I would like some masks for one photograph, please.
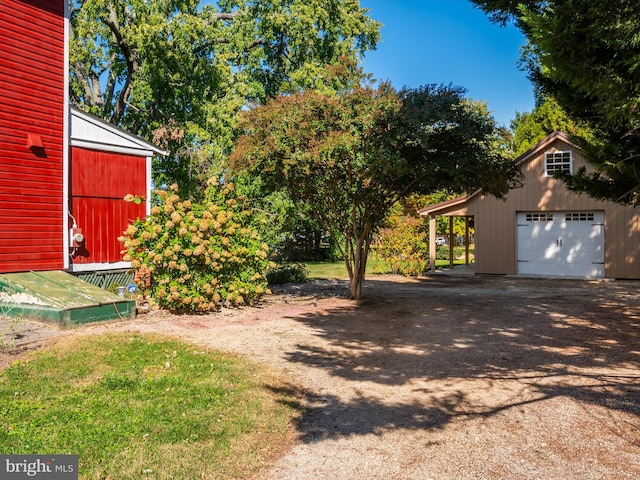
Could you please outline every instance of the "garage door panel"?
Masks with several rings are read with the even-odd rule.
[[[520,212],[517,219],[518,265],[518,273],[525,274],[584,277],[604,277],[604,245],[603,222],[604,214],[600,212],[536,212],[529,214]]]
[[[567,226],[562,232],[562,236],[566,238],[599,238],[602,236],[603,228],[600,224],[590,225],[583,225],[567,224]]]
[[[529,262],[545,263],[554,263],[558,261],[559,255],[559,251],[552,249],[545,249],[543,250],[537,249],[530,251],[525,260]]]
[[[562,238],[562,246],[560,247],[562,251],[579,252],[587,253],[592,254],[597,254],[602,252],[602,246],[599,238],[590,238],[570,239]]]
[[[572,263],[566,266],[564,276],[581,277],[604,277],[604,264],[584,263]]]

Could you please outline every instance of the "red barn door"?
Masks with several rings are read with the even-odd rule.
[[[72,213],[85,238],[84,247],[78,250],[73,259],[73,264],[98,264],[122,262],[122,246],[117,239],[131,222],[137,218],[143,218],[146,214],[146,206],[144,202],[137,204],[123,201],[125,195],[130,194],[142,197],[147,196],[146,173],[146,157],[91,150],[74,147],[72,151],[71,185]]]

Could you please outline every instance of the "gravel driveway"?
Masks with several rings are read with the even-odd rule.
[[[174,316],[167,314],[140,317],[136,321],[84,327],[81,332],[128,330],[168,333],[210,347],[230,350],[290,373],[291,389],[301,389],[307,409],[296,426],[298,441],[259,477],[274,479],[456,479],[640,479],[640,281],[588,281],[434,275],[426,278],[378,277],[366,281],[365,300],[357,303],[346,298],[346,282],[323,282],[282,288],[260,306],[205,316]]]

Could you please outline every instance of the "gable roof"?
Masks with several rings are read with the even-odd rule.
[[[574,148],[579,148],[569,139],[568,135],[560,131],[554,131],[518,157],[515,160],[516,165],[520,165],[534,158],[542,151],[546,150],[554,142],[558,140],[562,141],[570,145]]]
[[[475,197],[482,194],[482,190],[478,188],[475,192],[458,197],[418,210],[419,215],[424,216],[446,215],[465,207],[468,202]],[[570,145],[575,148],[578,148],[569,138],[564,132],[558,131],[554,131],[515,159],[515,165],[521,166],[537,156],[540,152],[545,150],[556,141],[560,140]]]
[[[132,155],[148,157],[155,155],[165,155],[169,153],[162,150],[157,146],[138,137],[76,107],[71,106],[71,129],[70,142],[71,146],[82,147],[89,149],[121,153]]]

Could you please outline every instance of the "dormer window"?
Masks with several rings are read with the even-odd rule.
[[[557,172],[567,173],[572,174],[572,151],[555,151],[545,153],[545,176],[551,177]]]

